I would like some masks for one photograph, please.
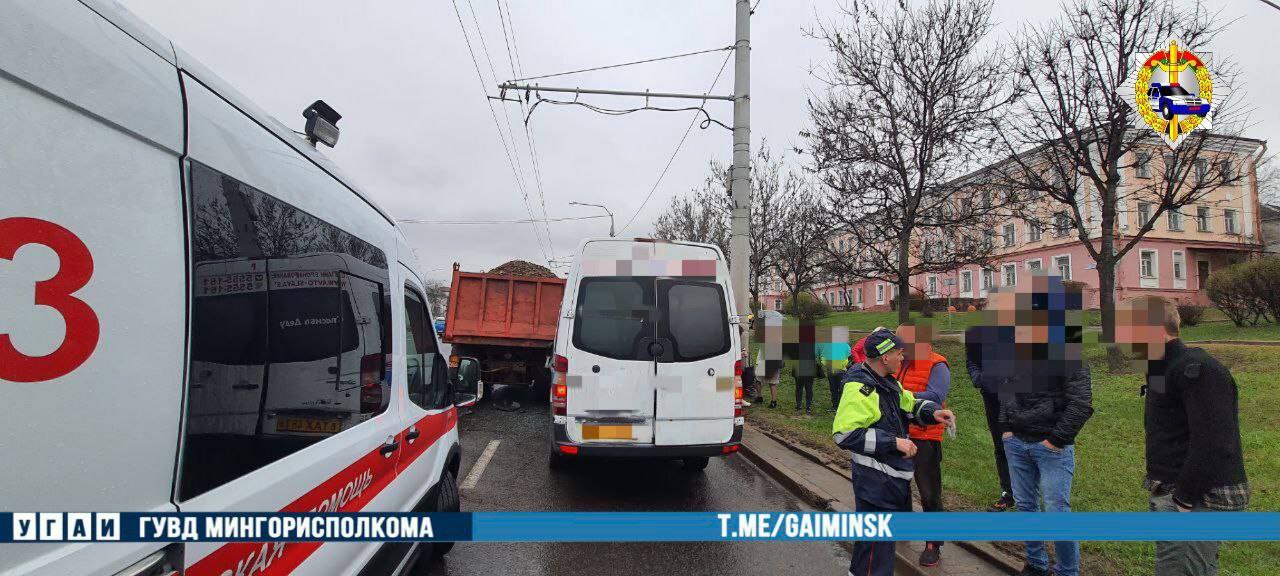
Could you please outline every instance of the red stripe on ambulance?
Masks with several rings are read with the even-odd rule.
[[[282,512],[356,512],[362,509],[393,480],[397,473],[395,453],[388,458],[375,449],[280,510]],[[324,543],[320,542],[237,542],[224,545],[188,567],[185,573],[189,576],[255,576],[287,574],[300,565]],[[453,427],[457,417],[455,409],[451,407],[442,413],[426,416],[413,425],[420,430],[420,435],[411,445],[406,442],[407,429],[396,435],[401,444],[399,469],[403,470]]]

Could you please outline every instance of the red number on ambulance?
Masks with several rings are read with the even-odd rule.
[[[15,349],[8,333],[0,333],[0,379],[15,382],[36,382],[54,379],[72,372],[86,361],[95,349],[99,338],[100,328],[97,316],[86,303],[72,295],[87,284],[93,273],[93,260],[88,248],[77,236],[62,226],[40,219],[16,217],[0,219],[0,259],[12,260],[19,248],[28,244],[42,244],[57,253],[60,263],[59,271],[51,278],[36,283],[34,303],[56,309],[64,319],[66,328],[63,341],[56,350],[46,356],[28,356]]]

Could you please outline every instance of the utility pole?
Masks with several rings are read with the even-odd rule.
[[[749,0],[736,0],[735,69],[732,166],[730,191],[732,199],[730,249],[730,279],[741,333],[748,336],[742,340],[750,341],[750,334],[745,325],[750,312],[750,296],[748,285],[750,270],[750,252],[749,235],[751,196],[750,163],[750,23],[751,9]],[[744,355],[749,353],[749,343],[743,342]]]
[[[529,93],[550,92],[655,98],[732,101],[734,105],[732,161],[730,180],[731,210],[730,265],[730,285],[735,301],[735,315],[739,322],[740,334],[745,334],[745,324],[750,312],[750,295],[748,285],[750,274],[750,210],[751,202],[750,149],[750,28],[751,0],[735,0],[735,42],[733,46],[735,61],[735,81],[733,95],[722,95],[557,87],[546,87],[513,81],[500,83],[498,100],[519,102],[506,96],[508,91]],[[749,335],[743,339],[743,352],[747,351]]]

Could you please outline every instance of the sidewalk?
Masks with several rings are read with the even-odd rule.
[[[749,426],[744,429],[742,453],[811,505],[819,509],[840,512],[854,512],[852,487],[847,473],[826,462],[825,457],[801,447],[795,447],[777,440],[758,429]],[[898,542],[897,547],[897,574],[937,576],[1006,576],[1020,569],[1021,563],[987,543],[949,543],[943,547],[943,560],[937,567],[925,568],[918,565],[918,558],[924,544],[920,542]],[[848,549],[852,543],[843,543]]]

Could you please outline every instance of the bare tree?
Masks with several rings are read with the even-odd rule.
[[[1272,154],[1259,161],[1256,168],[1257,176],[1257,184],[1261,203],[1275,205],[1280,205],[1280,164],[1276,160],[1276,155]]]
[[[686,194],[675,196],[668,207],[654,222],[654,236],[663,239],[692,241],[717,245],[724,253],[728,254],[729,226],[729,200],[720,189],[720,176],[715,175],[717,164],[712,161],[711,166],[713,174],[705,179],[701,188],[693,190]]]
[[[436,319],[444,318],[447,312],[450,289],[450,284],[440,280],[432,279],[427,279],[424,283],[427,299],[430,304],[432,317]]]
[[[774,255],[771,259],[771,267],[775,275],[783,284],[791,298],[810,290],[823,274],[823,245],[826,241],[828,232],[823,223],[824,211],[814,184],[795,174],[789,174],[783,184],[784,192],[779,199],[775,220],[778,227],[783,232],[777,239]]]
[[[701,189],[692,191],[689,195],[674,197],[671,204],[654,223],[655,237],[688,240],[717,244],[727,256],[730,221],[730,175],[727,167],[717,159],[709,162],[709,172]],[[776,214],[782,191],[780,185],[785,170],[783,159],[774,156],[766,141],[762,142],[751,163],[752,203],[750,214],[750,261],[749,290],[752,301],[758,301],[762,284],[776,250],[777,239],[782,231],[777,223]]]
[[[923,6],[910,6],[904,2],[888,7],[861,0],[842,7],[846,25],[821,24],[810,34],[826,43],[834,57],[832,64],[815,73],[827,86],[825,93],[808,101],[813,128],[803,133],[815,170],[826,187],[827,214],[836,228],[854,239],[859,253],[836,262],[843,275],[894,281],[904,297],[910,293],[909,279],[919,273],[953,270],[968,263],[984,262],[992,246],[966,235],[984,228],[999,206],[958,200],[965,189],[956,178],[976,164],[991,146],[990,126],[997,120],[997,112],[1012,99],[999,51],[980,52],[979,46],[992,27],[990,1],[931,0]],[[908,306],[898,306],[900,320],[909,318]]]
[[[1244,149],[1232,136],[1231,104],[1222,97],[1234,78],[1229,63],[1219,59],[1214,64],[1213,132],[1200,131],[1190,134],[1172,151],[1150,130],[1135,130],[1136,109],[1124,88],[1146,54],[1166,46],[1170,38],[1179,38],[1187,47],[1206,46],[1220,30],[1216,14],[1205,12],[1201,5],[1184,6],[1168,0],[1071,0],[1060,18],[1044,26],[1025,29],[1017,39],[1014,60],[1016,82],[1024,95],[1009,111],[1000,140],[1010,159],[995,166],[1009,191],[1023,190],[1030,199],[1027,217],[1041,220],[1052,210],[1052,226],[1060,236],[1074,232],[1095,262],[1098,273],[1104,342],[1114,341],[1116,266],[1144,238],[1161,215],[1195,203],[1219,187],[1237,182],[1244,171],[1238,161]],[[1126,233],[1117,225],[1121,210],[1135,211],[1139,202],[1150,205],[1150,212],[1134,231]],[[1124,178],[1123,171],[1136,167],[1154,172],[1152,178]],[[1047,204],[1035,197],[1044,194],[1052,202]]]

